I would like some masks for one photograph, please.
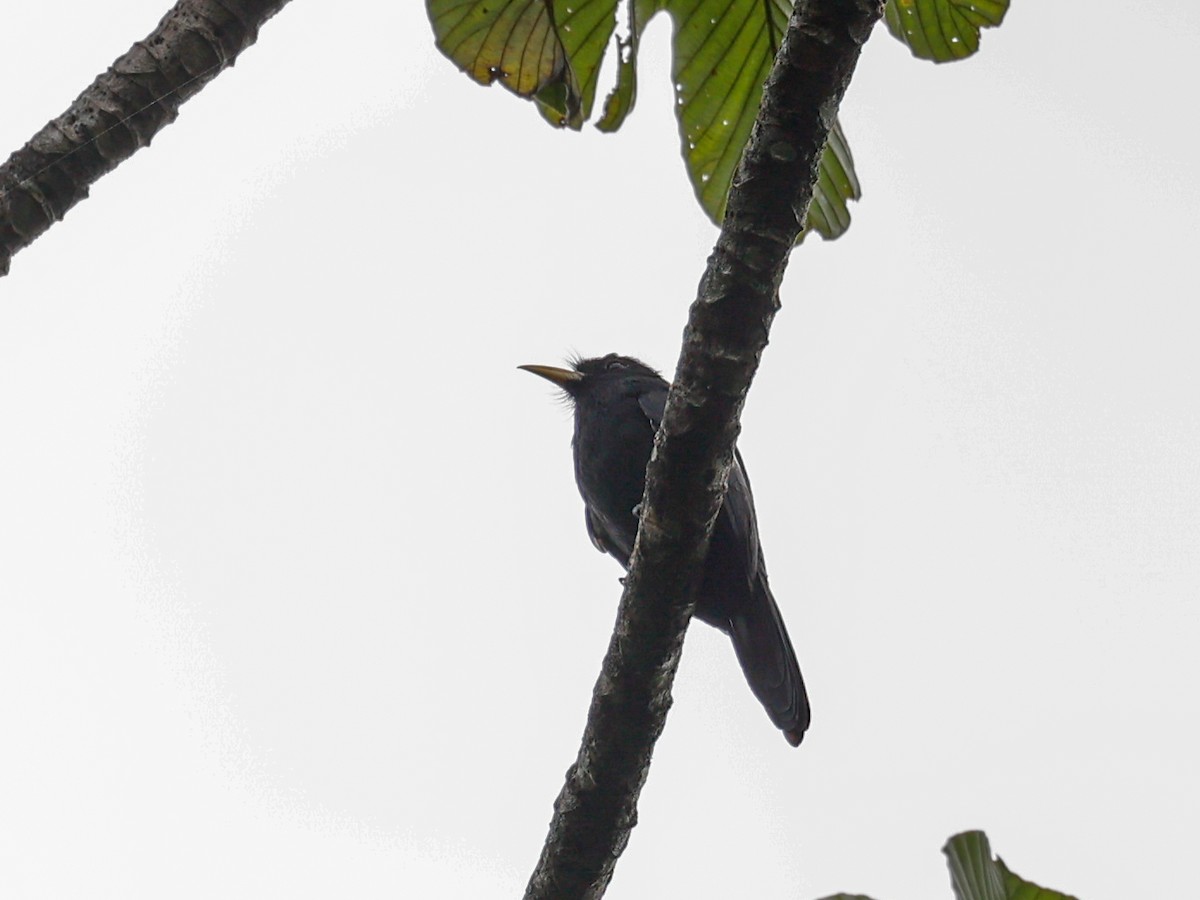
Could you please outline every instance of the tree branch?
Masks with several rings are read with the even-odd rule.
[[[199,91],[256,40],[258,28],[285,5],[289,0],[180,0],[145,40],[136,43],[72,103],[68,110],[42,128],[22,149],[15,152],[0,168],[0,276],[7,274],[12,255],[32,242],[88,194],[89,186],[145,145],[162,128],[174,120],[182,103]]]
[[[613,636],[595,690],[579,754],[557,799],[549,834],[525,894],[526,900],[602,897],[636,820],[636,803],[671,701],[670,688],[678,663],[711,530],[724,494],[743,403],[769,333],[788,256],[800,232],[813,194],[820,156],[863,45],[883,11],[883,0],[798,0],[765,88],[755,125],[732,184],[725,219],[690,313],[675,377],[649,466],[641,521]]]

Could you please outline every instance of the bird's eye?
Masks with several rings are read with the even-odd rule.
[[[628,368],[627,367],[624,361],[618,358],[606,360],[605,366],[605,370],[609,371]]]

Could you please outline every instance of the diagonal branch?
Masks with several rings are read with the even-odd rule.
[[[766,86],[755,125],[732,184],[724,224],[690,311],[676,374],[648,470],[642,520],[613,635],[595,690],[579,754],[557,799],[548,837],[526,892],[526,900],[602,897],[636,820],[636,805],[671,699],[670,690],[694,604],[693,594],[729,472],[741,409],[778,306],[778,288],[813,195],[820,156],[863,45],[883,11],[883,0],[798,0]]]
[[[32,242],[88,194],[89,186],[149,142],[157,132],[176,118],[180,106],[232,63],[256,39],[259,26],[281,9],[289,0],[181,0],[164,17],[154,31],[119,58],[84,91],[63,114],[46,125],[0,167],[0,276],[7,274],[12,255]]]

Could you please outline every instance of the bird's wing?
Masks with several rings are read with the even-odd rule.
[[[589,538],[598,551],[620,558],[615,546],[608,532],[603,523],[590,507],[585,506],[585,522]]]
[[[668,391],[668,387],[664,384],[650,386],[642,393],[638,395],[638,403],[656,431],[659,427],[663,418]]]
[[[715,567],[711,557],[706,563],[707,575],[698,600],[697,615],[731,635],[737,657],[754,694],[793,746],[799,744],[810,721],[809,703],[795,654],[778,608],[769,589],[759,540],[751,486],[740,453],[735,449],[725,498],[714,527],[712,546],[724,563]],[[638,397],[639,404],[656,430],[660,426],[665,408],[667,388],[651,389]],[[715,578],[716,596],[702,596],[709,578]]]
[[[627,568],[632,550],[633,532],[626,533],[620,526],[611,522],[600,512],[590,506],[585,506],[585,521],[589,537],[596,548],[611,555]],[[668,390],[666,384],[649,386],[637,396],[638,403],[653,429],[657,430],[662,419]]]
[[[793,746],[799,744],[810,722],[810,707],[804,683],[794,651],[780,612],[766,582],[763,578],[756,585],[729,620],[729,631],[737,657],[751,688],[777,727],[781,729]]]
[[[738,562],[725,568],[724,577],[728,579],[725,610],[729,613],[728,628],[739,661],[753,692],[793,746],[799,744],[810,721],[809,703],[797,659],[781,614],[768,586],[765,564],[759,541],[750,483],[740,456],[736,451],[723,507],[714,529],[713,546],[718,557]]]
[[[749,563],[748,580],[753,583],[761,570],[765,575],[765,566],[761,556],[752,493],[747,473],[739,452],[735,448],[733,465],[730,471],[726,497],[716,527],[730,529],[733,534],[733,546],[745,546]],[[638,403],[656,431],[661,423],[664,413],[668,390],[667,386],[649,388],[638,397]]]
[[[745,546],[749,569],[747,576],[752,584],[760,574],[766,574],[758,537],[756,517],[750,483],[740,454],[735,448],[733,465],[730,471],[726,496],[719,520],[724,519],[727,526],[732,530],[736,546]]]

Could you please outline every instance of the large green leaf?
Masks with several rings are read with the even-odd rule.
[[[673,77],[682,150],[697,198],[715,222],[722,220],[729,184],[751,129],[761,95],[761,89],[784,29],[790,5],[782,0],[759,0],[731,3],[726,0],[669,0],[666,7],[674,22],[672,78]]]
[[[651,17],[663,7],[664,0],[627,0],[626,7],[628,18],[627,37],[618,37],[618,65],[617,82],[606,100],[602,117],[596,127],[603,132],[617,131],[632,110],[636,100],[637,77],[636,68],[637,53],[642,33]]]
[[[981,28],[1000,25],[1009,7],[1009,0],[886,0],[885,20],[891,34],[909,46],[912,53],[919,58],[940,62],[952,61],[972,55],[978,50]]]
[[[952,836],[942,850],[948,858],[953,891],[957,900],[1079,900],[1072,896],[1041,887],[1012,873],[999,858],[993,859],[988,839],[982,831],[971,831]],[[871,900],[863,895],[837,894],[821,900]]]
[[[579,82],[568,56],[568,49],[555,22],[553,9],[548,0],[427,0],[427,10],[433,27],[438,48],[478,83],[488,85],[497,81],[520,96],[538,100],[541,106],[554,110],[561,124],[580,124],[583,120],[583,99]]]
[[[624,0],[627,26],[615,41],[618,56],[616,84],[606,98],[597,126],[603,131],[617,131],[637,102],[637,47],[649,19],[665,10],[674,21],[672,73],[682,153],[695,194],[705,212],[717,223],[722,220],[730,183],[757,112],[763,85],[793,7],[789,0]],[[544,117],[554,125],[579,129],[592,115],[601,63],[615,30],[619,0],[425,0],[439,49],[482,85],[498,81],[518,95],[536,101]],[[889,29],[920,57],[944,62],[970,55],[978,49],[980,28],[1001,24],[1010,0],[887,0],[886,19]],[[820,164],[819,177],[805,232],[815,231],[827,238],[839,237],[850,225],[849,201],[862,195],[841,123],[835,123]]]
[[[637,49],[646,24],[656,14],[665,10],[674,21],[672,74],[682,153],[693,189],[705,212],[718,224],[722,219],[730,183],[756,115],[762,90],[792,8],[791,0],[625,0],[626,26],[615,40],[618,55],[616,84],[607,97],[597,125],[603,131],[617,131],[635,105],[637,89]],[[615,30],[618,0],[426,0],[439,48],[477,81],[487,84],[498,80],[518,95],[536,100],[550,123],[577,128],[592,115],[601,61]],[[807,226],[828,238],[840,236],[850,224],[848,201],[861,196],[849,148],[840,126],[836,122],[823,158]]]
[[[952,836],[943,849],[948,859],[953,889],[958,900],[1078,900],[1073,897],[1028,882],[1008,870],[1001,860],[993,858],[987,837],[982,831],[971,831]]]
[[[1008,870],[1002,859],[997,856],[996,863],[1002,872],[1004,877],[1008,900],[1079,900],[1074,896],[1045,888],[1025,880]]]
[[[1007,900],[1003,876],[992,858],[987,837],[982,831],[970,831],[953,836],[942,849],[948,859],[952,885],[957,900]]]
[[[722,221],[730,182],[748,137],[761,99],[762,87],[784,32],[792,5],[784,0],[637,0],[630,5],[629,36],[622,45],[617,84],[607,100],[599,127],[605,131],[618,129],[636,102],[636,55],[641,35],[650,17],[664,9],[674,21],[672,78],[674,83],[682,153],[697,198],[714,223]],[[850,225],[848,201],[862,196],[850,151],[839,122],[835,124],[820,164],[819,178],[806,228],[831,239],[840,236]]]
[[[806,230],[814,230],[828,240],[837,238],[850,227],[850,215],[847,201],[861,198],[861,189],[854,170],[852,158],[839,121],[835,121],[819,165],[819,177],[809,214]]]
[[[580,86],[581,96],[579,115],[575,120],[546,116],[552,125],[564,125],[578,129],[591,115],[598,82],[601,62],[616,25],[617,0],[553,0],[554,20],[557,24],[559,36],[570,66]],[[543,107],[543,115],[548,111]]]

